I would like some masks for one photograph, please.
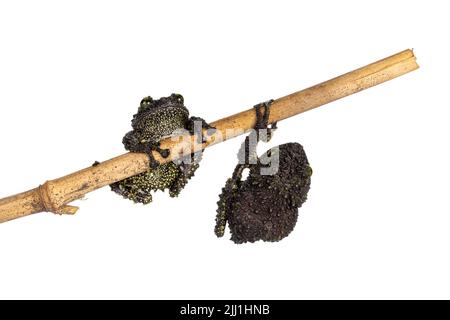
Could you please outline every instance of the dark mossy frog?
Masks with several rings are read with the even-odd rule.
[[[261,175],[261,169],[268,166],[259,162],[248,166],[249,174],[246,180],[241,180],[242,170],[235,171],[234,179],[229,179],[222,191],[218,204],[215,233],[219,237],[223,236],[227,221],[231,232],[231,240],[237,243],[254,242],[260,240],[272,242],[279,241],[289,235],[294,228],[298,217],[298,209],[306,200],[311,181],[312,170],[302,146],[297,143],[287,143],[268,150],[261,158],[271,159],[274,155],[279,161],[279,168],[277,174]]]
[[[267,142],[271,139],[273,130],[277,129],[276,122],[269,125],[270,106],[274,100],[270,100],[254,106],[256,114],[255,130],[250,133],[242,144],[238,153],[239,163],[234,169],[232,177],[227,180],[219,198],[216,219],[215,233],[219,238],[224,235],[227,223],[231,233],[231,240],[238,244],[260,240],[273,242],[279,241],[289,235],[294,228],[298,218],[298,209],[306,200],[311,181],[312,170],[302,146],[297,143],[287,143],[270,149],[258,158],[256,147],[260,140]],[[244,169],[249,169],[248,177],[242,180]],[[266,134],[261,136],[261,132]]]
[[[133,116],[132,123],[133,130],[127,133],[122,140],[126,149],[131,152],[140,152],[148,154],[151,167],[148,171],[115,183],[111,185],[113,191],[133,201],[146,204],[152,201],[151,191],[163,190],[168,189],[171,197],[177,196],[200,165],[202,150],[181,161],[160,164],[153,158],[152,151],[156,150],[165,158],[169,156],[169,150],[160,148],[160,141],[165,138],[181,134],[187,130],[192,134],[196,133],[201,140],[201,132],[193,132],[197,128],[211,128],[203,119],[196,117],[189,117],[189,111],[184,105],[184,98],[179,94],[173,94],[168,97],[163,97],[157,100],[147,97],[142,100],[137,113]],[[196,121],[199,125],[195,126]]]

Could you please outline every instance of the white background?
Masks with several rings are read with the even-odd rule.
[[[216,202],[224,181],[231,174],[242,137],[206,150],[201,167],[177,200],[158,192],[153,203],[146,207],[121,199],[106,188],[88,194],[85,201],[76,201],[81,208],[75,216],[56,216],[46,212],[0,225],[0,298],[366,298],[450,298],[450,264],[449,147],[449,28],[447,2],[379,1],[370,4],[359,1],[270,2],[262,1],[167,1],[156,3],[132,1],[9,1],[0,3],[0,197],[30,189],[41,183],[123,153],[122,135],[130,129],[130,120],[143,96],[150,95],[156,98],[175,92],[182,93],[192,114],[213,121],[248,108],[257,103],[289,94],[408,48],[415,48],[420,70],[280,123],[271,145],[293,141],[303,143],[314,171],[309,199],[301,209],[295,232],[279,243],[233,244],[227,237],[218,240],[213,233]]]

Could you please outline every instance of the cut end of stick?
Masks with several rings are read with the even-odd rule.
[[[53,213],[61,215],[74,215],[79,209],[79,207],[69,205],[65,205],[60,208],[59,208],[54,212]]]

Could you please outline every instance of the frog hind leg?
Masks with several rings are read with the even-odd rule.
[[[227,179],[225,186],[222,188],[222,192],[219,196],[219,200],[217,203],[218,207],[216,211],[217,212],[216,217],[214,232],[217,237],[223,237],[224,235],[226,226],[228,221],[228,217],[231,211],[231,207],[241,187],[243,170],[249,167],[246,163],[242,164],[238,164],[234,170],[233,174],[231,178]]]
[[[174,161],[179,165],[180,173],[177,179],[169,189],[169,193],[171,197],[177,197],[181,191],[185,186],[189,180],[189,179],[193,177],[197,169],[202,158],[203,150],[201,150],[189,155],[176,160]],[[186,128],[191,135],[196,135],[197,139],[197,143],[203,143],[207,141],[202,131],[204,130],[208,130],[207,134],[211,134],[211,131],[215,131],[215,128],[209,125],[203,118],[191,116],[187,121]]]
[[[112,191],[122,196],[123,198],[128,199],[136,203],[148,204],[148,203],[152,202],[151,190],[145,187],[142,182],[146,179],[146,172],[139,174],[114,183],[110,185]]]
[[[216,212],[216,223],[214,231],[217,237],[223,237],[229,216],[232,210],[232,206],[236,199],[236,197],[241,190],[243,170],[252,168],[254,160],[259,163],[259,160],[256,149],[256,145],[260,139],[261,139],[267,142],[271,139],[273,131],[277,129],[276,122],[269,126],[270,107],[273,101],[274,100],[270,100],[253,106],[256,114],[256,122],[254,127],[255,131],[253,131],[246,137],[239,150],[238,155],[239,162],[236,166],[234,170],[231,178],[227,179],[225,185],[222,189],[222,192],[219,196],[218,206]],[[265,137],[260,136],[260,130],[266,130],[266,134]],[[251,143],[251,140],[257,143]]]
[[[179,163],[180,172],[176,180],[169,189],[169,193],[171,197],[177,197],[181,191],[185,186],[191,177],[192,178],[194,176],[195,172],[199,167],[199,164],[202,158],[202,150],[194,153],[183,158],[177,160],[178,165]]]

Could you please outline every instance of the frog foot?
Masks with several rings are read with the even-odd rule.
[[[206,142],[206,138],[202,133],[203,130],[208,130],[207,133],[209,135],[214,131],[217,129],[208,124],[203,118],[193,116],[189,118],[187,125],[187,129],[191,135],[196,135],[197,139],[197,143],[204,143]]]
[[[155,159],[153,153],[153,151],[158,151],[156,152],[160,153],[161,157],[165,158],[169,157],[170,153],[170,149],[162,149],[159,142],[156,143],[150,144],[149,144],[144,147],[142,151],[142,152],[146,153],[149,159],[150,168],[153,169],[157,168],[160,164],[160,162]]]
[[[268,100],[268,101],[255,105],[254,107],[256,114],[256,121],[254,129],[257,130],[257,139],[266,142],[270,142],[273,132],[273,131],[277,129],[277,122],[273,122],[272,124],[269,124],[270,107],[274,100]],[[266,134],[264,137],[260,137],[260,130],[266,130]],[[261,114],[261,109],[263,110]]]

